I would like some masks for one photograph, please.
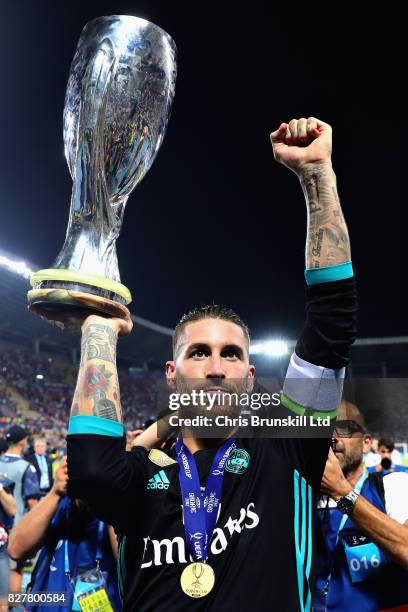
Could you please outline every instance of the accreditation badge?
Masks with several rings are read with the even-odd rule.
[[[99,568],[95,568],[82,572],[78,574],[75,584],[74,596],[72,610],[79,612],[114,612],[107,593],[106,584],[106,572],[101,572]]]
[[[376,544],[369,540],[369,538],[361,534],[359,535],[352,534],[342,536],[342,540],[349,570],[350,576],[353,583],[361,582],[380,574],[382,569],[382,556]]]

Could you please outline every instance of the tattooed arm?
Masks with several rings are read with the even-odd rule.
[[[341,211],[331,159],[332,147],[332,131],[329,125],[313,117],[284,122],[271,136],[273,151],[276,160],[295,172],[302,186],[307,203],[308,223],[305,280],[306,314],[305,323],[289,363],[281,397],[281,406],[290,413],[298,415],[314,414],[327,417],[331,424],[322,428],[318,435],[304,427],[298,438],[283,436],[280,442],[289,456],[295,456],[295,466],[314,490],[319,486],[329,450],[329,443],[341,398],[345,367],[349,362],[351,344],[355,341],[357,303],[356,286],[351,263],[348,233]]]
[[[288,124],[282,123],[279,129],[271,134],[272,143],[275,159],[288,167],[297,174],[302,186],[306,200],[308,213],[308,229],[306,247],[306,269],[313,269],[341,264],[351,261],[350,245],[347,227],[342,212],[337,190],[336,178],[331,163],[332,139],[332,131],[329,125],[312,117],[306,119],[292,120]]]
[[[80,366],[67,437],[68,497],[81,499],[88,505],[93,515],[116,528],[122,533],[128,529],[140,508],[147,481],[147,454],[142,452],[125,452],[126,439],[122,421],[116,365],[116,352],[117,336],[129,334],[133,326],[130,319],[109,319],[92,315],[85,320],[82,329],[82,345]]]
[[[308,214],[308,228],[306,246],[306,268],[310,269],[330,266],[351,261],[350,245],[347,227],[342,212],[337,190],[336,177],[330,164],[322,164],[317,167],[307,167],[301,171],[299,176],[306,199]]]
[[[71,411],[71,416],[86,415],[96,416],[122,423],[119,388],[116,364],[116,348],[118,335],[130,333],[132,326],[131,320],[109,319],[92,315],[86,319],[82,327],[81,358],[76,388]]]

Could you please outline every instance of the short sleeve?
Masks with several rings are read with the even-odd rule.
[[[25,500],[32,499],[40,499],[41,494],[37,472],[32,464],[29,464],[26,469],[24,473],[22,484],[22,493]]]

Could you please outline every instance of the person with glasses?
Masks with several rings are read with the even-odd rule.
[[[369,473],[364,465],[364,454],[370,448],[371,437],[366,430],[363,416],[355,405],[346,401],[342,401],[334,431],[332,444],[321,483],[321,497],[318,503],[318,512],[316,570],[317,577],[313,606],[314,612],[344,612],[348,611],[371,612],[402,610],[399,606],[408,604],[408,474],[402,472],[389,474],[383,477],[377,473]]]

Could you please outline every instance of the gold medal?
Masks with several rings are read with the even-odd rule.
[[[184,593],[190,597],[195,598],[200,598],[206,596],[213,588],[215,581],[215,575],[213,569],[207,563],[195,562],[188,565],[183,571],[180,578],[181,587]]]
[[[172,464],[178,463],[170,457],[164,452],[157,449],[151,449],[148,456],[149,460],[155,464],[161,467],[165,467]]]

